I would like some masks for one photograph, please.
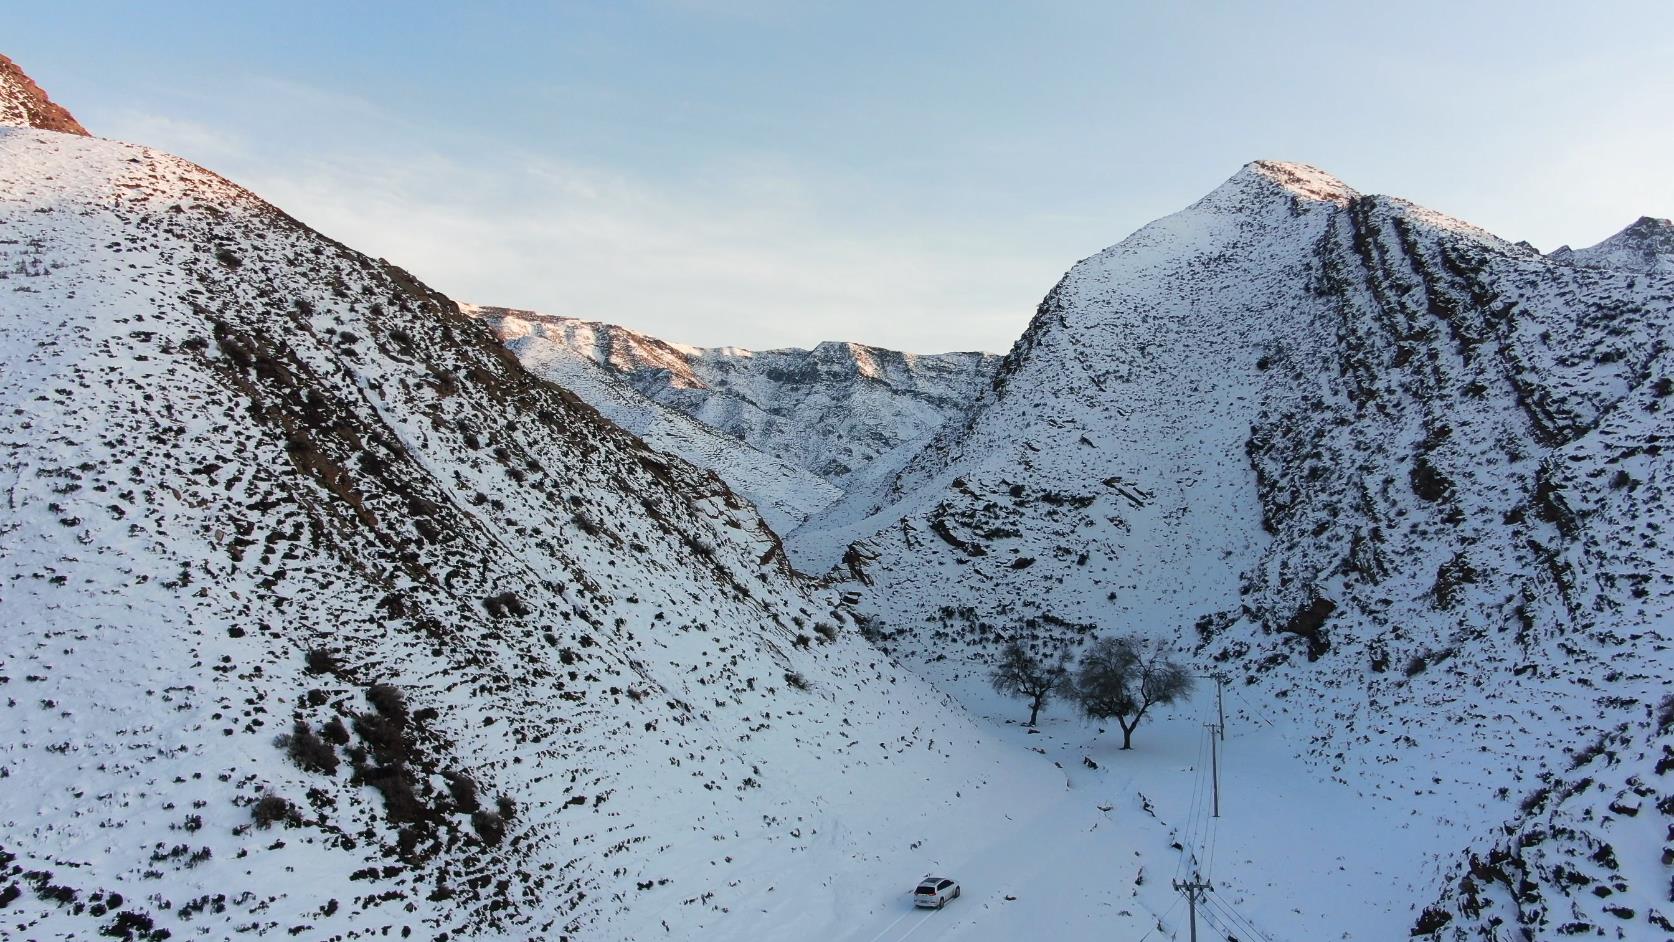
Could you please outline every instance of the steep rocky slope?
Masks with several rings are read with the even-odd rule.
[[[859,639],[830,596],[791,574],[759,515],[712,475],[648,448],[563,391],[532,376],[479,324],[398,268],[334,243],[215,174],[155,150],[31,128],[0,128],[0,623],[0,936],[37,939],[293,936],[309,938],[690,938],[726,926],[789,918],[830,936],[829,920],[797,909],[832,895],[814,879],[796,895],[771,891],[793,865],[852,886],[879,864],[922,866],[908,839],[952,804],[995,821],[1025,793],[1062,784],[1048,763],[1020,763],[941,697]]]
[[[0,54],[0,127],[29,127],[86,136],[88,133],[65,108],[51,101],[45,92],[7,56]]]
[[[464,305],[464,312],[483,321],[531,372],[570,391],[595,408],[616,425],[634,433],[656,450],[679,456],[697,466],[714,472],[734,491],[752,503],[777,534],[790,533],[811,514],[833,502],[842,493],[836,486],[792,462],[763,453],[647,396],[629,384],[626,376],[607,365],[608,359],[596,360],[580,353],[573,341],[578,328],[587,329],[581,322],[525,311]],[[638,345],[643,352],[653,350],[651,338],[639,338]]]
[[[734,347],[702,348],[671,343],[621,327],[570,318],[535,315],[524,319],[523,343],[537,336],[551,361],[562,347],[613,372],[640,393],[758,451],[793,463],[845,489],[881,465],[891,474],[950,419],[962,419],[966,408],[988,383],[1000,357],[981,353],[911,354],[853,343],[823,342],[811,350],[793,349],[754,351]]]
[[[1674,811],[1667,679],[1674,671],[1674,563],[1669,442],[1674,397],[1674,280],[1649,247],[1666,224],[1645,220],[1597,248],[1548,257],[1399,199],[1366,195],[1301,164],[1253,163],[1203,200],[1077,265],[1047,297],[969,421],[924,450],[888,487],[829,510],[796,536],[830,562],[858,535],[842,570],[873,635],[928,674],[975,697],[988,650],[1019,631],[1043,648],[1070,651],[1099,631],[1135,630],[1169,637],[1204,669],[1226,672],[1289,727],[1318,774],[1409,812],[1433,847],[1398,875],[1428,907],[1375,935],[1394,939],[1413,929],[1460,938],[1544,938],[1573,933],[1660,937],[1668,928]]]

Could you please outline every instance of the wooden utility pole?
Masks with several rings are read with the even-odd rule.
[[[1203,881],[1199,875],[1195,874],[1193,880],[1184,882],[1176,880],[1172,882],[1175,890],[1186,895],[1189,905],[1190,942],[1197,942],[1196,906],[1202,894],[1213,889],[1209,882]]]
[[[1220,673],[1210,675],[1196,675],[1201,678],[1213,680],[1216,685],[1217,714],[1219,724],[1221,728],[1220,737],[1224,742],[1225,736],[1225,721],[1223,687],[1227,675]]]
[[[1215,737],[1224,730],[1224,726],[1212,723],[1210,728],[1211,736],[1212,777],[1213,791],[1213,816],[1219,818],[1219,784],[1218,761],[1218,743]]]
[[[1216,683],[1217,693],[1217,705],[1218,719],[1220,730],[1219,734],[1222,741],[1225,741],[1225,717],[1224,712],[1223,689],[1224,675],[1217,673],[1214,677]]]

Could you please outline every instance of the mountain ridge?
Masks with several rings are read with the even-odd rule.
[[[839,489],[894,471],[893,465],[950,422],[961,420],[968,404],[987,386],[1000,357],[981,353],[912,354],[850,342],[825,341],[811,349],[791,348],[757,351],[739,347],[706,348],[674,343],[603,322],[484,306],[475,309],[503,324],[515,318],[519,348],[552,365],[561,351],[607,368],[652,402],[678,412],[754,450],[794,464],[829,481]]]

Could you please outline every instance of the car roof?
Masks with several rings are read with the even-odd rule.
[[[951,879],[946,877],[931,875],[927,875],[919,881],[922,884],[936,882],[949,879]]]

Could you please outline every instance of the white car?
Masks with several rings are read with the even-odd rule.
[[[941,909],[948,900],[960,897],[960,887],[957,882],[944,877],[926,876],[914,890],[913,896],[916,907]]]

